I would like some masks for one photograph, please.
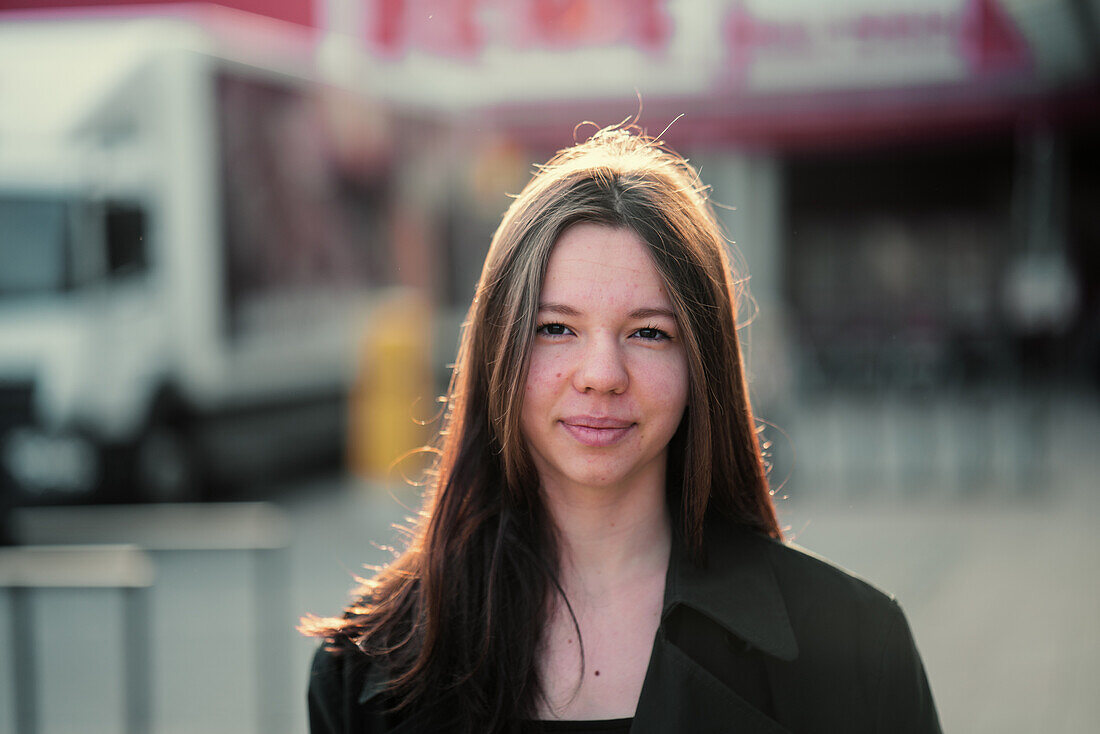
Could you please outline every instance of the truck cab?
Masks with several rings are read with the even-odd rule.
[[[247,475],[267,482],[287,466],[340,457],[348,393],[370,304],[395,282],[385,203],[389,172],[384,154],[368,155],[366,166],[343,163],[325,119],[329,89],[310,79],[307,66],[270,38],[259,55],[187,20],[167,18],[18,21],[0,26],[0,493],[0,505],[111,499],[183,500],[217,496],[212,489]],[[372,152],[388,150],[383,117],[364,103],[348,106],[372,118],[347,129],[376,131]]]

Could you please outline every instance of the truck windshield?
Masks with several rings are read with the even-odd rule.
[[[68,207],[65,201],[52,199],[0,197],[0,297],[22,296],[62,291],[66,285],[66,243],[68,236]]]

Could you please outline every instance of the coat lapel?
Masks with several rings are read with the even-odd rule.
[[[655,734],[662,732],[781,734],[789,731],[732,690],[668,638],[666,624],[669,616],[679,604],[693,608],[732,634],[775,659],[790,661],[798,657],[798,646],[770,559],[770,540],[733,524],[712,524],[707,531],[707,567],[699,568],[692,563],[683,542],[674,542],[665,589],[664,611],[630,734]]]
[[[743,700],[665,638],[663,634],[658,634],[630,734],[663,734],[669,732],[690,732],[696,734],[789,734],[788,730]]]
[[[772,540],[730,523],[711,523],[707,529],[707,566],[701,569],[693,565],[682,543],[675,542],[666,583],[664,612],[666,616],[676,604],[685,604],[706,615],[743,640],[771,656],[784,661],[794,660],[798,655],[798,647],[779,585],[772,566],[770,555]]]

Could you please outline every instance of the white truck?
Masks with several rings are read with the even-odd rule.
[[[116,498],[162,500],[196,499],[238,477],[276,479],[288,465],[340,456],[345,402],[370,295],[394,283],[394,264],[386,228],[386,124],[384,115],[308,79],[309,55],[295,40],[219,31],[185,18],[19,19],[0,23],[0,493],[0,505]],[[348,122],[350,111],[370,117]]]

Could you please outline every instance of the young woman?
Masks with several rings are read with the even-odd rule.
[[[743,373],[735,321],[736,295],[724,241],[695,170],[656,141],[622,129],[608,129],[559,154],[538,172],[508,210],[491,244],[461,342],[430,490],[408,549],[366,585],[342,618],[305,620],[304,631],[325,639],[315,659],[308,688],[312,732],[939,732],[938,720],[922,665],[901,610],[891,598],[832,565],[783,543],[770,496]]]

